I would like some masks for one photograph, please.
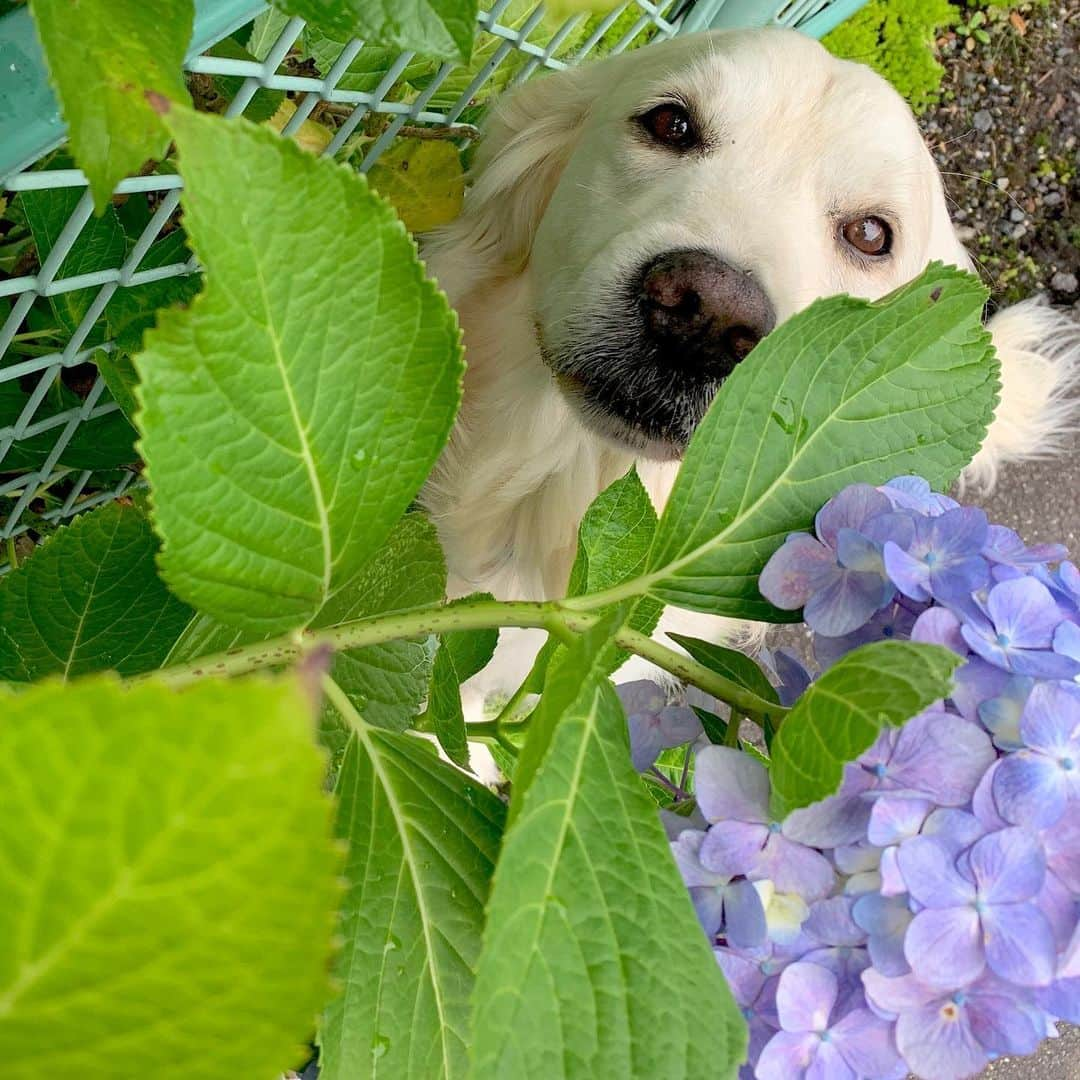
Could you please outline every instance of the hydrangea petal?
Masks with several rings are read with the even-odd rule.
[[[988,1062],[988,1055],[972,1033],[967,1012],[944,999],[902,1013],[897,1021],[896,1036],[898,1048],[911,1069],[919,1075],[937,1080],[960,1080],[980,1072]]]
[[[903,950],[904,938],[913,916],[904,897],[886,897],[879,894],[870,894],[858,899],[853,910],[853,917],[868,934],[867,948],[874,968],[884,976],[902,976],[911,970]]]
[[[853,843],[865,834],[872,807],[871,803],[857,795],[838,794],[791,812],[783,823],[783,831],[785,836],[797,842],[820,848],[833,848]]]
[[[931,596],[929,589],[930,579],[929,569],[925,562],[909,554],[892,541],[887,541],[883,547],[883,559],[888,576],[900,591],[910,599],[920,602],[929,600]]]
[[[750,873],[760,863],[762,850],[769,836],[768,828],[763,825],[729,820],[712,825],[701,847],[700,856],[703,866],[714,873],[730,877]]]
[[[1034,896],[1041,888],[1045,871],[1045,858],[1031,834],[1020,828],[1008,828],[988,835],[976,842],[968,856],[968,864],[977,884],[979,899],[993,905],[1022,902]]]
[[[765,944],[768,929],[764,907],[758,892],[750,881],[741,880],[730,883],[724,890],[724,919],[725,935],[732,946],[743,949],[752,949]]]
[[[1035,1050],[1042,1037],[1042,1032],[1033,1020],[1031,1012],[1023,1006],[1014,988],[993,979],[984,979],[967,995],[966,1006],[972,1033],[982,1046],[998,1054],[1028,1055]]]
[[[975,897],[975,889],[955,868],[949,851],[935,839],[921,836],[912,839],[901,847],[898,856],[898,863],[905,882],[913,897],[921,903],[932,908],[949,908],[972,902]]]
[[[704,868],[700,860],[701,848],[706,836],[704,831],[687,828],[682,831],[676,840],[672,841],[671,848],[674,859],[685,884],[689,887],[709,887],[726,884],[729,878]]]
[[[835,871],[824,855],[810,848],[792,841],[779,833],[771,833],[765,845],[762,859],[750,873],[751,877],[766,878],[773,881],[777,890],[783,893],[797,893],[809,903],[826,896],[834,888],[836,881]]]
[[[900,730],[889,765],[889,776],[902,788],[924,793],[943,806],[960,806],[969,801],[982,775],[995,759],[995,751],[987,734],[979,725],[950,714],[928,709],[911,720]]]
[[[1044,914],[1033,903],[993,904],[981,916],[984,934],[986,961],[990,968],[1003,979],[1022,986],[1045,986],[1053,979],[1055,966],[1055,944],[1052,930]]]
[[[776,1004],[782,1029],[790,1032],[821,1031],[826,1029],[838,995],[838,981],[833,973],[817,965],[799,962],[787,966],[781,975],[777,990]]]
[[[939,909],[924,909],[914,917],[908,929],[904,944],[905,956],[917,978],[930,985],[950,989],[966,985],[979,976],[986,966],[979,917],[971,906]]]
[[[1064,772],[1057,763],[1045,755],[1023,750],[1008,755],[1001,760],[993,781],[993,797],[997,810],[1005,820],[1013,824],[1039,828],[1051,827],[1062,815],[1066,804],[1067,794]]]
[[[916,620],[911,631],[911,640],[922,643],[942,645],[961,656],[966,656],[969,652],[960,630],[960,620],[950,609],[940,606],[934,606],[923,612]]]
[[[781,610],[796,610],[805,606],[808,600],[839,573],[834,552],[807,533],[796,533],[789,535],[785,542],[771,557],[760,575],[758,586],[763,596]]]
[[[835,548],[839,532],[845,528],[858,530],[868,519],[893,510],[889,498],[868,484],[853,484],[848,486],[826,503],[815,517],[815,531],[821,542]]]
[[[664,741],[658,718],[654,714],[644,713],[634,713],[628,716],[628,729],[632,763],[637,772],[643,772],[650,768],[664,748]]]
[[[906,1070],[894,1042],[892,1025],[882,1020],[866,1009],[855,1009],[839,1020],[830,1030],[832,1038],[841,1055],[857,1075],[884,1079],[904,1077]]]
[[[844,896],[838,896],[817,901],[811,906],[809,915],[803,930],[823,945],[832,946],[858,946],[866,941],[866,932],[853,920],[852,911],[854,901]]]
[[[1080,626],[1070,621],[1064,621],[1056,628],[1052,644],[1055,652],[1080,664]]]
[[[884,796],[874,802],[866,835],[872,844],[883,847],[899,843],[918,834],[936,804],[928,799]]]
[[[689,891],[691,900],[703,930],[710,940],[716,937],[724,925],[724,894],[722,888],[712,887],[691,887]]]
[[[1008,637],[1008,644],[1016,648],[1041,649],[1051,646],[1053,634],[1062,617],[1051,595],[1044,585],[1029,576],[999,583],[990,591],[987,602],[988,613],[998,634]]]
[[[746,754],[733,748],[711,745],[697,752],[695,762],[695,793],[699,807],[710,822],[733,820],[762,823],[769,820],[768,804],[770,787],[767,771],[761,764]]]
[[[877,575],[841,569],[828,584],[816,592],[805,604],[803,615],[805,622],[817,633],[827,636],[840,636],[848,634],[862,626],[887,602],[891,593],[885,594],[881,578]]]
[[[814,1059],[820,1039],[812,1033],[797,1033],[782,1031],[774,1035],[762,1050],[755,1071],[756,1080],[802,1080],[809,1065]]]
[[[1020,726],[1021,736],[1028,747],[1039,749],[1049,754],[1067,754],[1075,746],[1080,749],[1077,739],[1080,734],[1080,689],[1070,684],[1054,683],[1040,683],[1030,692],[1022,717]]]

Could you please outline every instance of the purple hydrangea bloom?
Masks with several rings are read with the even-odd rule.
[[[708,746],[696,754],[695,790],[699,807],[712,824],[700,849],[701,863],[713,873],[730,877],[744,876],[753,881],[770,881],[780,893],[797,893],[809,902],[827,895],[835,885],[835,872],[823,855],[786,837],[781,826],[769,813],[769,778],[764,766],[744,753],[728,747]]]
[[[995,975],[1022,986],[1045,986],[1053,977],[1055,957],[1054,935],[1047,918],[1032,901],[1042,887],[1045,874],[1045,859],[1033,837],[1023,829],[1008,828],[981,838],[960,860],[936,837],[918,837],[905,843],[898,854],[899,868],[911,897],[924,907],[913,920],[905,938],[905,957],[919,980],[931,986],[955,989],[976,980],[988,965]]]
[[[712,940],[722,932],[732,946],[744,949],[757,948],[765,943],[767,931],[764,908],[757,890],[746,878],[735,879],[709,871],[701,862],[700,852],[707,833],[686,828],[672,844],[672,851],[704,930]]]
[[[1080,663],[1050,651],[1055,630],[1062,621],[1062,614],[1046,586],[1031,577],[1022,577],[996,584],[988,594],[985,615],[973,607],[967,612],[961,632],[971,649],[991,664],[1014,673],[1046,678],[1068,678],[1080,671]]]
[[[1034,685],[1034,680],[1026,676],[1012,676],[999,694],[979,703],[976,710],[978,718],[991,734],[996,747],[1005,750],[1019,749],[1023,744],[1020,732],[1021,720],[1027,700]]]
[[[969,594],[985,585],[989,577],[988,566],[981,553],[987,538],[988,524],[985,514],[980,510],[969,508],[957,508],[932,518],[917,518],[914,523],[915,535],[907,549],[890,540],[884,544],[884,561],[889,578],[904,595],[916,601],[944,600]]]
[[[911,970],[904,954],[904,938],[913,917],[906,895],[888,896],[874,892],[857,898],[852,908],[852,918],[867,935],[867,949],[873,967],[884,976],[900,976]]]
[[[1026,1007],[1013,988],[990,976],[958,990],[944,990],[921,983],[914,974],[891,978],[870,969],[862,975],[868,1001],[874,1011],[896,1020],[895,1041],[907,1065],[925,1080],[961,1080],[982,1070],[992,1057],[1005,1053],[1030,1054],[1044,1035],[1037,1011]]]
[[[1014,824],[1042,828],[1052,825],[1062,816],[1069,801],[1080,799],[1080,688],[1074,684],[1045,682],[1032,689],[1025,705],[1020,723],[1020,736],[1025,748],[1006,756],[997,767],[993,783],[993,796],[998,811],[1005,820]]]
[[[1052,645],[1054,652],[1075,662],[1080,666],[1080,626],[1070,621],[1062,621],[1055,630]]]
[[[859,1077],[902,1078],[906,1071],[893,1041],[891,1025],[865,1008],[855,1008],[840,1016],[837,1007],[840,983],[832,972],[815,964],[799,962],[787,967],[780,977],[776,992],[776,1007],[781,1030],[770,1039],[760,1054],[755,1075],[761,1080],[801,1080],[807,1078],[854,1080]]]
[[[649,680],[640,680],[616,686],[616,692],[628,719],[632,761],[636,770],[641,773],[652,765],[663,750],[686,744],[702,734],[702,724],[691,708],[680,706],[669,706],[663,691],[657,684]]]
[[[911,530],[912,525],[893,512],[889,499],[868,485],[852,485],[826,504],[815,519],[816,538],[806,533],[793,533],[769,561],[759,579],[759,590],[771,603],[784,610],[804,609],[804,621],[819,633],[837,637],[859,628],[892,597],[893,589],[886,576],[880,555],[873,554],[898,530]],[[844,564],[845,556],[854,563],[850,567]]]
[[[802,960],[825,968],[837,976],[839,991],[836,1010],[842,1015],[852,1008],[863,1006],[861,974],[871,963],[866,947],[867,934],[852,918],[853,897],[840,895],[814,902],[802,927]]]

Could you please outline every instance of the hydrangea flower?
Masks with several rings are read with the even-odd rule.
[[[781,973],[776,992],[776,1009],[781,1030],[773,1036],[761,1051],[755,1075],[761,1080],[801,1080],[805,1077],[851,1080],[856,1077],[902,1078],[906,1070],[893,1041],[889,1024],[866,1008],[853,1009],[840,1016],[836,1007],[840,989],[837,977],[830,971],[814,963],[799,962],[790,965]]]
[[[778,892],[799,894],[809,901],[825,896],[835,884],[835,871],[822,854],[785,837],[781,824],[773,819],[769,811],[770,786],[767,772],[761,764],[740,751],[727,747],[709,746],[696,755],[695,789],[699,807],[712,825],[699,849],[702,865],[714,873],[731,877],[743,875],[752,881],[770,880]]]
[[[628,719],[632,761],[636,770],[641,773],[651,767],[663,750],[686,744],[702,733],[701,722],[691,708],[684,706],[669,706],[661,688],[652,680],[640,680],[616,686],[616,692]]]
[[[913,1071],[926,1080],[962,1080],[1002,1054],[1028,1054],[1063,1021],[1080,1022],[1080,573],[1060,545],[1027,546],[1017,534],[935,492],[920,478],[902,477],[876,490],[859,484],[837,495],[817,516],[814,533],[791,536],[761,576],[762,593],[779,606],[805,606],[815,658],[825,668],[861,644],[893,637],[949,648],[962,659],[951,694],[896,729],[884,729],[866,751],[846,766],[838,793],[776,821],[769,818],[769,777],[760,763],[729,748],[699,749],[697,802],[708,828],[683,844],[697,847],[700,866],[691,892],[707,879],[718,895],[735,881],[752,880],[764,911],[765,943],[745,948],[726,928],[726,893],[709,925],[719,933],[718,961],[738,989],[737,997],[751,1021],[751,1051],[743,1076],[859,1080]],[[780,694],[787,705],[804,689],[810,675],[787,656]]]
[[[1063,814],[1068,801],[1080,799],[1080,688],[1069,684],[1046,682],[1034,687],[1027,699],[1020,723],[1020,735],[1024,748],[1005,757],[997,768],[993,783],[993,795],[998,811],[1007,822],[1039,828],[1053,825]]]
[[[1010,985],[990,977],[956,990],[929,987],[912,974],[893,979],[870,969],[862,976],[869,1004],[881,1015],[896,1018],[895,1043],[906,1064],[920,1076],[943,1080],[960,1080],[981,1071],[992,1057],[1005,1053],[1030,1054],[1045,1034],[1036,1011],[1026,1008]]]
[[[998,976],[1021,986],[1047,985],[1054,975],[1055,947],[1052,929],[1045,915],[1032,901],[1044,883],[1045,859],[1031,835],[1018,827],[997,831],[977,841],[960,861],[948,847],[935,837],[917,837],[903,846],[898,855],[899,868],[910,896],[924,908],[914,917],[905,937],[905,956],[915,975],[927,985],[938,987],[963,986],[979,977],[987,966]]]

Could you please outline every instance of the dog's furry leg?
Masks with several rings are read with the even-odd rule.
[[[984,492],[993,488],[1001,465],[1051,456],[1061,450],[1063,437],[1076,429],[1078,414],[1077,380],[1080,375],[1080,325],[1068,314],[1050,307],[1043,299],[1031,299],[1001,310],[987,322],[1001,365],[1002,388],[998,410],[983,445],[962,476],[962,484]]]

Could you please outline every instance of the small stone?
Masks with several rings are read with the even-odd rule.
[[[955,228],[956,235],[960,242],[965,244],[974,241],[978,235],[978,231],[975,227],[968,225],[960,225]]]
[[[1027,234],[1027,226],[1023,224],[1017,224],[1010,234],[1010,235],[1013,240],[1020,240]]]
[[[1003,191],[1008,189],[1010,183],[1009,178],[1005,176],[996,178],[995,183],[998,188]]]
[[[974,114],[972,122],[977,131],[983,133],[987,133],[992,129],[994,122],[992,115],[987,109],[980,109]]]
[[[1010,212],[1010,222],[1017,223],[1024,221],[1026,216],[1023,210],[1018,207],[1013,207]]]
[[[1056,291],[1065,294],[1069,294],[1076,293],[1080,287],[1076,274],[1060,271],[1053,275],[1050,282],[1051,288]]]
[[[1061,193],[1058,191],[1051,191],[1046,194],[1043,199],[1044,206],[1051,207],[1061,204],[1063,198]]]

